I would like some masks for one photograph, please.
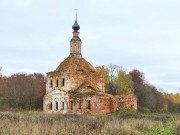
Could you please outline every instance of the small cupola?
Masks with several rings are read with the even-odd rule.
[[[75,32],[79,32],[77,31],[81,28],[80,27],[77,22],[77,9],[75,9],[76,11],[76,17],[74,25],[73,24],[72,28],[74,31]]]
[[[75,32],[79,32],[77,31],[81,28],[80,27],[77,22],[77,15],[76,18],[74,25],[73,24],[72,28],[74,31]]]

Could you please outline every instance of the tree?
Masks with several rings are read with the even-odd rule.
[[[128,74],[132,76],[133,84],[134,92],[137,97],[137,102],[140,109],[147,108],[151,111],[154,112],[165,110],[167,109],[167,105],[166,102],[163,97],[161,92],[158,91],[156,87],[146,82],[145,81],[144,77],[144,73],[141,72],[135,69]]]
[[[102,75],[104,79],[105,85],[105,90],[107,90],[109,86],[109,69],[106,67],[102,65],[97,67],[96,66],[96,71]]]
[[[35,88],[36,94],[37,92],[37,97],[35,105],[36,108],[42,107],[43,105],[43,100],[42,102],[43,98],[44,94],[45,96],[46,83],[45,76],[40,73],[33,73],[35,74],[30,74],[29,76],[33,83],[33,85]]]
[[[147,105],[146,105],[148,100],[148,96],[146,90],[145,92],[144,77],[144,73],[141,72],[135,69],[133,71],[129,72],[129,75],[131,75],[133,82],[133,84],[134,92],[137,97],[137,102],[139,107],[147,107]]]
[[[171,112],[178,112],[179,114],[180,110],[180,94],[178,93],[174,94],[170,93],[164,93],[163,96],[165,98],[168,105],[168,111]]]
[[[115,85],[114,80],[117,76],[120,69],[120,67],[116,65],[111,64],[110,63],[107,67],[109,71],[109,76],[108,89],[108,93],[114,95],[118,94],[117,93],[117,87]]]
[[[96,67],[96,71],[100,73],[104,76],[105,80],[105,88],[106,88],[108,93],[113,95],[120,94],[128,94],[133,93],[132,82],[131,76],[127,74],[126,74],[125,70],[124,70],[121,68],[119,66],[110,64],[106,67],[104,66],[100,66]]]
[[[123,70],[119,70],[118,76],[115,78],[114,83],[117,88],[117,94],[132,94],[134,92],[133,85],[132,77],[128,74],[125,74],[127,73]]]
[[[144,73],[139,71],[140,70],[135,69],[133,70],[130,72],[129,71],[129,75],[133,76],[132,77],[133,82],[139,84],[144,84]]]
[[[0,96],[3,96],[4,94],[4,81],[3,77],[0,76]]]
[[[26,109],[30,109],[40,107],[42,108],[42,102],[43,96],[45,93],[45,77],[42,75],[37,73],[28,75],[27,74],[19,73],[21,74],[16,74],[11,76],[7,78],[6,85],[7,86],[6,89],[5,97],[6,103],[7,104],[11,107],[16,108]]]
[[[110,63],[107,67],[109,70],[109,79],[110,77],[109,82],[113,82],[113,81],[116,77],[118,75],[119,71],[121,68],[119,66],[111,64]]]

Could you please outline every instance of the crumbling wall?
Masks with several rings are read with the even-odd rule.
[[[137,110],[137,97],[134,95],[116,95],[115,98],[117,103],[117,107],[121,107],[130,109],[136,112]]]
[[[71,96],[70,99],[70,105],[69,112],[72,113],[87,113],[95,115],[104,115],[108,113],[112,112],[116,110],[116,102],[115,98],[111,95],[104,93],[103,94],[87,95],[76,97]],[[73,108],[71,105],[73,102]]]
[[[82,70],[72,72],[70,71],[75,69],[69,69],[66,71],[59,71],[51,72],[47,74],[47,88],[48,92],[56,88],[67,91],[76,89],[78,87],[83,83],[86,82],[90,82],[92,86],[94,86],[97,90],[102,91],[104,91],[104,80],[99,73],[93,72]],[[50,83],[51,79],[53,82],[53,88],[50,88]],[[62,79],[65,79],[65,86],[62,86]],[[60,86],[56,87],[56,81],[59,80],[59,85]]]
[[[98,93],[94,95],[85,95],[77,96],[73,97],[71,94],[70,99],[70,100],[68,112],[71,113],[87,113],[95,115],[104,115],[113,112],[117,110],[117,108],[121,107],[130,109],[136,112],[137,110],[137,99],[135,95],[121,95],[113,96],[109,94],[105,93],[101,93],[101,94]],[[90,100],[90,108],[87,107],[89,106],[88,104]]]

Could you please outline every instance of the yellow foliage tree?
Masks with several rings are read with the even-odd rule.
[[[118,76],[115,78],[114,83],[117,88],[117,94],[132,94],[134,93],[133,84],[132,78],[131,75],[127,74],[126,73],[124,70],[119,70]]]
[[[105,90],[107,91],[109,84],[109,69],[102,65],[101,65],[97,67],[96,66],[96,71],[102,75],[104,79],[105,85]]]

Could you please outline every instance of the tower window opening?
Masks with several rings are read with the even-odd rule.
[[[65,86],[65,79],[63,77],[62,82],[62,86]]]
[[[58,110],[58,102],[56,100],[56,110]]]
[[[62,102],[62,110],[64,110],[64,102]]]
[[[54,87],[53,86],[53,82],[54,81],[50,80],[50,88]]]
[[[59,80],[56,80],[56,87],[60,86],[59,85]]]
[[[91,100],[87,100],[87,109],[91,109]]]

